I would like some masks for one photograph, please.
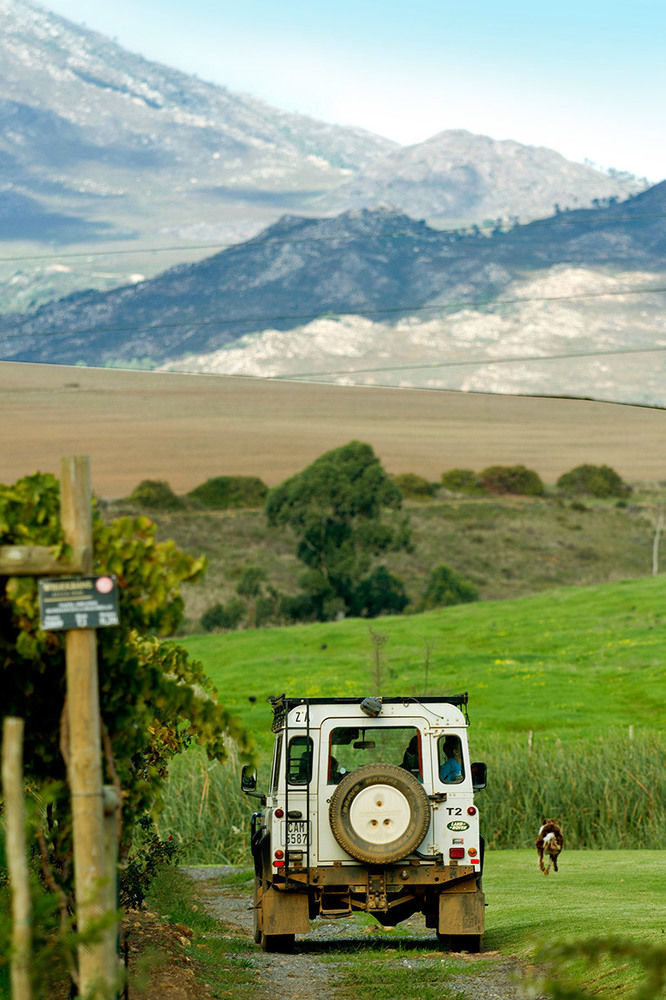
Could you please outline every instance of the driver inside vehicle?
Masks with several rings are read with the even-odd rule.
[[[461,781],[463,776],[462,774],[460,738],[454,735],[449,735],[440,740],[439,755],[440,753],[439,770],[440,780],[445,783],[452,783]]]
[[[336,757],[331,754],[329,762],[329,784],[338,784],[347,772],[346,768],[340,766]]]

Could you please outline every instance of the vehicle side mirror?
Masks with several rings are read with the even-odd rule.
[[[247,794],[250,794],[256,791],[257,783],[257,775],[256,770],[252,765],[246,764],[242,767],[241,776],[241,790]]]
[[[471,767],[472,783],[474,792],[479,791],[486,787],[487,779],[487,766],[485,762],[472,762]]]

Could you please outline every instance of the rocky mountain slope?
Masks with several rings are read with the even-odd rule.
[[[111,40],[72,23],[27,0],[0,0],[3,30],[0,36],[0,244],[5,246],[4,258],[23,257],[24,262],[0,266],[0,311],[29,310],[47,301],[84,288],[106,289],[126,283],[132,275],[154,276],[172,263],[201,259],[216,245],[246,240],[287,213],[320,216],[387,203],[397,211],[445,225],[519,216],[522,220],[550,214],[556,203],[563,207],[591,205],[595,198],[626,197],[642,187],[634,177],[608,175],[587,166],[572,164],[552,152],[452,131],[408,149],[359,129],[343,128],[286,112],[127,52]],[[49,259],[32,262],[47,247]]]
[[[353,211],[331,218],[286,217],[255,238],[195,264],[176,267],[151,280],[104,293],[89,291],[46,306],[32,315],[4,317],[0,323],[0,349],[4,359],[60,363],[168,365],[198,370],[239,371],[228,350],[265,347],[265,330],[293,332],[280,340],[282,362],[276,373],[343,378],[357,370],[358,344],[365,340],[363,367],[386,367],[392,372],[421,367],[430,379],[432,369],[444,363],[501,362],[503,357],[568,355],[567,371],[575,373],[577,353],[643,351],[666,348],[666,327],[663,316],[666,245],[666,181],[625,202],[569,212],[487,235],[474,231],[441,231],[386,209]],[[654,403],[653,392],[661,392],[662,353],[650,361],[651,383],[645,383],[640,373],[613,398]],[[327,324],[323,338],[330,346],[321,371],[305,341],[316,320]],[[560,305],[574,321],[568,330],[551,312]],[[586,393],[578,384],[574,394],[595,395],[593,381]],[[591,322],[590,309],[601,317],[599,331]],[[407,384],[423,384],[422,378],[406,374]],[[276,374],[269,362],[259,374]],[[535,315],[525,327],[526,307]],[[627,323],[620,321],[625,307],[629,309]],[[459,387],[484,389],[478,382]],[[519,324],[510,310],[517,305]],[[624,372],[633,369],[624,359]]]
[[[390,141],[355,129],[346,129],[278,111],[250,97],[239,95],[129,53],[105,37],[73,24],[25,0],[2,0],[3,33],[0,42],[0,119],[2,127],[3,210],[0,221],[13,219],[13,226],[0,229],[3,238],[34,237],[37,219],[46,225],[45,238],[66,241],[142,233],[160,212],[163,230],[204,222],[210,203],[219,205],[211,227],[223,218],[222,206],[229,202],[246,203],[244,213],[251,217],[253,204],[265,207],[257,215],[264,224],[266,202],[276,215],[288,209],[295,191],[301,196],[327,188],[394,146]],[[68,206],[73,219],[53,211],[51,205]],[[25,216],[26,230],[21,233],[20,220]],[[74,218],[80,221],[81,231],[77,233]]]
[[[589,207],[601,200],[638,193],[646,184],[626,174],[602,174],[590,165],[572,163],[553,150],[524,145],[514,141],[502,141],[460,130],[447,130],[422,143],[388,152],[359,170],[355,176],[318,200],[322,206],[333,205],[338,211],[389,204],[417,218],[426,218],[431,224],[447,226],[472,222],[492,224],[496,221],[525,220],[550,216],[559,208]]]

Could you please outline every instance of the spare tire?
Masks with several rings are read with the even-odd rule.
[[[430,823],[430,804],[423,786],[412,774],[400,767],[390,764],[366,764],[344,776],[332,796],[329,809],[329,818],[331,830],[338,844],[353,858],[368,864],[385,864],[401,860],[417,849],[425,837]]]

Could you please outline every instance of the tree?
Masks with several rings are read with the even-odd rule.
[[[479,480],[481,487],[491,493],[500,494],[516,494],[530,496],[541,496],[545,492],[543,483],[538,473],[519,464],[512,466],[502,466],[498,465],[488,467],[480,473]]]
[[[409,541],[408,520],[399,516],[402,500],[400,490],[383,469],[371,446],[361,442],[354,441],[326,453],[305,469],[269,492],[266,511],[270,525],[291,527],[298,539],[297,556],[308,567],[300,582],[306,594],[300,603],[301,615],[325,620],[354,609],[359,589],[367,584],[373,559],[382,553],[406,547]]]
[[[433,569],[429,577],[422,600],[417,607],[420,612],[434,608],[476,601],[479,595],[475,586],[446,565],[440,564]]]
[[[598,498],[617,497],[622,498],[626,497],[631,493],[631,489],[614,469],[606,465],[581,464],[558,478],[556,485],[558,489],[565,493],[582,495],[587,494]]]
[[[266,580],[266,574],[260,567],[252,566],[246,566],[243,571],[236,587],[236,591],[240,597],[244,597],[248,603],[248,626],[253,629],[256,625],[257,613],[257,602],[262,593],[262,587]]]

